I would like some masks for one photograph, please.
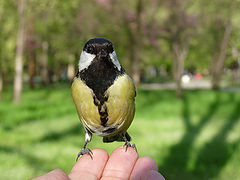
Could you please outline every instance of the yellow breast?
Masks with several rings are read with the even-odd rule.
[[[80,120],[85,128],[98,135],[103,136],[110,136],[121,132],[122,133],[126,132],[132,121],[134,116],[135,110],[134,100],[135,98],[135,88],[133,83],[131,79],[127,74],[123,74],[116,79],[113,84],[108,89],[105,93],[107,100],[105,103],[107,110],[108,116],[108,120],[104,127],[101,123],[98,107],[94,103],[94,94],[92,90],[79,78],[75,78],[72,85],[72,94],[74,103],[75,103]]]

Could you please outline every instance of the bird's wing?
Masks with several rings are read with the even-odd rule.
[[[108,117],[107,125],[110,126],[115,126],[115,125],[119,126],[117,132],[124,132],[127,130],[131,123],[133,119],[135,111],[135,101],[134,103],[136,93],[134,85],[132,79],[126,74],[122,74],[124,75],[119,76],[114,82],[112,86],[110,86],[106,92],[106,95],[109,99],[105,102],[107,107]]]
[[[92,128],[96,128],[96,129],[100,128],[101,124],[100,117],[99,115],[97,106],[94,104],[93,97],[93,92],[79,77],[75,77],[72,84],[72,94],[73,100],[76,106],[78,114],[79,117],[81,122],[83,123],[84,127],[91,131]],[[93,127],[90,126],[95,126]]]

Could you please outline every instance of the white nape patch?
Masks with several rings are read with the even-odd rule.
[[[91,63],[96,56],[95,54],[91,54],[86,52],[87,51],[82,51],[79,62],[78,67],[79,67],[79,71],[80,71],[87,68]]]
[[[111,59],[113,63],[118,69],[120,72],[121,70],[121,66],[117,58],[116,52],[114,50],[113,52],[109,54]]]

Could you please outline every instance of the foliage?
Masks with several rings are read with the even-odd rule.
[[[17,29],[16,19],[17,19],[16,5],[15,1],[11,0],[9,1],[1,1],[0,4],[0,73],[4,75],[5,80],[10,80],[13,75],[14,62],[15,54],[16,39]]]
[[[67,65],[72,62],[77,63],[83,44],[90,38],[98,36],[103,36],[112,40],[117,51],[119,59],[127,70],[128,72],[132,72],[132,59],[131,57],[132,47],[136,45],[131,37],[136,33],[137,21],[137,15],[136,8],[138,0],[123,3],[119,0],[115,1],[111,0],[73,1],[43,0],[39,1],[35,0],[26,0],[26,27],[27,32],[26,43],[29,37],[34,40],[33,49],[36,54],[36,76],[40,76],[42,48],[42,43],[47,43],[48,47],[47,51],[49,76],[58,76],[67,69]],[[204,1],[175,0],[171,2],[151,0],[151,1],[143,1],[143,8],[141,16],[141,38],[142,49],[135,53],[140,54],[140,64],[141,72],[144,72],[146,66],[151,66],[164,68],[167,72],[171,71],[173,54],[171,47],[171,40],[175,36],[185,46],[189,46],[188,54],[185,66],[186,69],[193,68],[200,72],[209,68],[218,50],[219,43],[222,38],[224,23],[231,9],[229,1],[225,0]],[[0,2],[0,25],[1,29],[0,34],[0,72],[4,74],[4,79],[12,80],[13,76],[14,58],[15,56],[17,20],[16,1],[10,0],[5,0]],[[239,15],[237,7],[240,3],[239,0],[234,0],[234,7],[231,14],[232,17],[233,29],[231,38],[227,53],[227,65],[238,58],[231,53],[234,48],[239,52]],[[181,18],[177,19],[173,15],[180,9]],[[27,73],[28,59],[25,56],[25,72],[25,76]],[[33,21],[33,31],[30,37],[29,27]],[[173,2],[177,3],[182,8],[176,9]],[[27,48],[24,55],[30,50]]]

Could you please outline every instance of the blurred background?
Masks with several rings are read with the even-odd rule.
[[[45,173],[56,168],[60,168],[69,173],[77,155],[84,143],[84,133],[71,98],[71,82],[77,71],[77,65],[83,46],[88,39],[96,37],[105,37],[113,42],[120,62],[134,80],[137,87],[136,110],[135,118],[129,130],[134,142],[137,146],[140,156],[149,156],[155,159],[162,174],[168,179],[221,179],[240,179],[240,68],[240,22],[240,0],[138,0],[127,1],[113,0],[76,0],[72,1],[56,0],[0,0],[0,179],[25,179]],[[93,140],[89,144],[89,148],[104,148],[110,153],[122,143],[103,144],[101,137],[93,136]]]

